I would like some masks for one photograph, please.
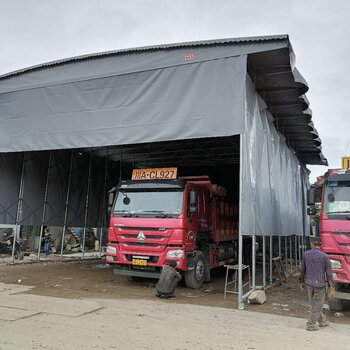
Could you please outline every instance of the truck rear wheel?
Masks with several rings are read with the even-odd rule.
[[[338,298],[334,298],[334,299],[329,300],[329,306],[332,311],[342,311],[343,309],[343,300]]]
[[[198,251],[194,257],[193,260],[194,269],[185,272],[185,281],[186,285],[188,288],[197,289],[201,287],[203,283],[205,275],[205,265],[204,256],[202,252]]]

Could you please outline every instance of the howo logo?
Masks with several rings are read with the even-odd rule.
[[[143,243],[145,241],[146,237],[143,231],[140,231],[140,232],[137,237],[137,240],[141,243]]]

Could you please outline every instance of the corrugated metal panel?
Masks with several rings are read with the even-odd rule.
[[[0,79],[3,79],[30,71],[49,67],[69,63],[76,61],[94,59],[109,56],[125,54],[130,54],[140,52],[174,49],[193,47],[201,47],[217,45],[248,43],[260,43],[268,41],[288,40],[288,35],[276,35],[272,36],[248,37],[207,40],[179,43],[166,44],[125,49],[116,50],[82,55],[44,63],[0,75]]]

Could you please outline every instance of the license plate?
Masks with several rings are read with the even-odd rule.
[[[132,259],[132,264],[135,265],[143,266],[147,266],[147,260],[141,259]]]

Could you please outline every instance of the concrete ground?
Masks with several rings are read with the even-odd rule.
[[[173,300],[111,299],[70,299],[30,294],[31,286],[1,283],[0,288],[0,350],[23,349],[136,349],[202,349],[253,349],[262,350],[287,349],[348,350],[350,342],[349,325],[333,324],[316,332],[308,332],[304,329],[305,319],[207,306],[173,303]]]

